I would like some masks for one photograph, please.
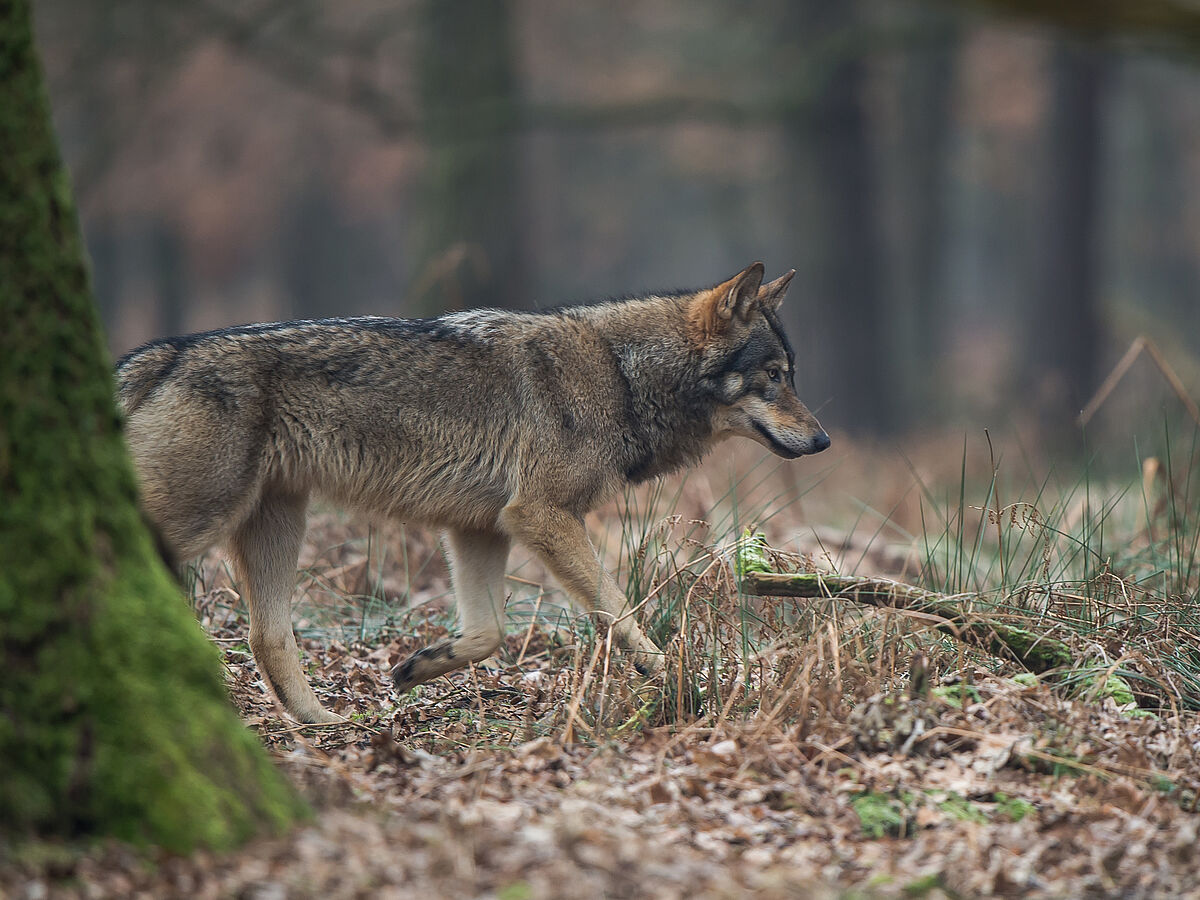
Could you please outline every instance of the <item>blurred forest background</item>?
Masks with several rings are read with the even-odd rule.
[[[157,336],[260,320],[364,314],[423,315],[474,305],[536,308],[620,294],[708,285],[761,258],[771,276],[797,268],[786,316],[797,349],[800,393],[833,434],[886,434],[1004,422],[1062,435],[1135,336],[1151,337],[1195,397],[1200,380],[1200,65],[1168,36],[1109,30],[1091,37],[989,7],[947,3],[796,0],[648,0],[587,4],[524,0],[361,0],[353,3],[205,0],[173,5],[135,0],[39,0],[37,25],[63,150],[74,177],[99,300],[114,354]],[[1145,359],[1106,403],[1093,433],[1158,435],[1183,406]]]

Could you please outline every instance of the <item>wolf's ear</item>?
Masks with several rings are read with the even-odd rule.
[[[762,262],[755,262],[732,278],[698,295],[693,304],[691,315],[702,339],[723,332],[734,318],[735,314],[744,322],[750,319],[764,272]]]
[[[701,346],[714,336],[724,333],[735,319],[745,322],[749,321],[758,298],[758,293],[764,271],[762,262],[755,262],[729,280],[696,295],[689,310],[689,326],[694,340]]]
[[[793,269],[778,278],[761,286],[758,292],[758,303],[767,310],[773,312],[777,311],[795,274],[795,270]]]
[[[762,262],[754,262],[740,273],[716,288],[718,299],[718,314],[727,321],[735,314],[743,321],[750,320],[765,270]]]

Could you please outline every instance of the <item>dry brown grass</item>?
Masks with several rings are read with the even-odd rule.
[[[694,476],[600,511],[594,523],[644,622],[662,641],[668,672],[665,686],[632,677],[601,624],[575,613],[536,565],[513,554],[509,637],[498,659],[395,697],[387,676],[392,664],[452,627],[445,569],[429,534],[396,526],[373,528],[325,511],[315,514],[304,554],[296,618],[319,697],[353,721],[341,727],[297,727],[283,718],[263,688],[245,644],[245,614],[218,555],[206,559],[196,606],[202,622],[224,651],[234,701],[318,808],[313,826],[226,857],[177,860],[107,847],[0,866],[0,892],[89,896],[369,896],[632,897],[837,896],[848,890],[867,896],[1181,896],[1200,882],[1196,808],[1200,785],[1200,718],[1183,707],[1186,685],[1170,681],[1164,655],[1187,653],[1185,610],[1139,568],[1162,559],[1172,501],[1120,540],[1128,552],[1082,582],[1055,581],[1050,593],[1029,593],[1030,580],[999,578],[1005,546],[1010,564],[1026,553],[1039,570],[1050,531],[986,516],[996,500],[987,464],[966,476],[986,489],[969,527],[947,530],[968,547],[993,539],[998,551],[959,563],[1009,614],[1066,637],[1093,665],[1059,681],[1015,681],[1012,664],[978,654],[932,628],[923,616],[841,602],[740,597],[733,567],[733,544],[744,525],[762,523],[784,568],[815,567],[930,580],[947,578],[946,554],[911,540],[929,496],[897,485],[912,473],[906,460],[865,453],[830,473],[816,490],[788,469],[773,473],[751,460],[719,459]],[[1080,689],[1079,678],[1096,671],[1146,674],[1166,687],[1141,692],[1159,705],[1155,717],[1131,718],[1097,678]],[[889,485],[882,513],[845,514],[849,493],[868,490],[876,477]],[[1075,508],[1046,491],[1036,500],[1060,527]],[[1068,574],[1070,541],[1054,538],[1054,564]],[[725,496],[730,470],[743,479],[736,506]],[[1150,484],[1150,507],[1170,492]],[[1126,513],[1113,506],[1107,515],[1114,527]],[[932,480],[936,465],[911,463]]]

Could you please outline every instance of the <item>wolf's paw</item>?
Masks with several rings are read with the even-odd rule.
[[[414,670],[417,661],[414,655],[394,667],[391,674],[394,687],[397,692],[402,694],[407,692],[422,682],[422,679],[416,677]]]
[[[333,724],[345,722],[344,718],[325,709],[320,704],[308,706],[295,710],[288,709],[290,716],[301,724]]]
[[[315,714],[308,718],[306,724],[331,724],[342,723],[346,721],[343,717],[322,708],[320,708]]]
[[[447,640],[415,652],[392,669],[392,680],[397,692],[404,693],[453,666],[446,666],[445,663],[454,661],[453,640]]]
[[[664,660],[661,651],[649,652],[640,651],[632,654],[632,663],[637,672],[644,677],[650,678],[660,675],[664,670]]]

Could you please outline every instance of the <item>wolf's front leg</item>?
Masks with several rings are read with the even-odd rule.
[[[510,546],[509,537],[495,532],[452,530],[447,533],[446,539],[452,582],[462,627],[459,635],[418,651],[394,667],[392,674],[396,689],[401,692],[470,663],[482,661],[494,653],[502,641],[505,608],[504,573]]]
[[[254,511],[235,533],[230,543],[237,576],[248,605],[250,617],[250,646],[261,674],[288,713],[300,723],[335,723],[343,720],[322,707],[300,668],[298,650],[291,626],[291,601],[299,549],[304,534],[307,497],[269,495],[263,497]]]
[[[514,536],[537,554],[575,601],[589,611],[599,612],[612,627],[619,646],[632,653],[634,665],[647,674],[660,671],[663,667],[662,653],[647,637],[634,619],[626,597],[612,576],[604,567],[589,539],[582,519],[560,508],[544,505],[513,504],[503,510],[502,519]]]

